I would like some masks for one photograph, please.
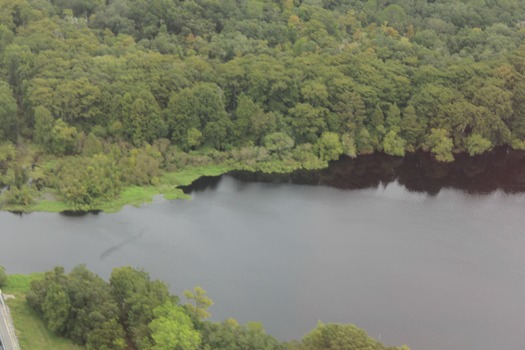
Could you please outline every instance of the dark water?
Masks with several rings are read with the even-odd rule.
[[[0,262],[13,274],[47,270],[58,264],[70,268],[82,262],[106,278],[114,266],[129,265],[141,267],[169,283],[176,294],[201,284],[216,303],[210,310],[217,321],[232,316],[241,322],[262,321],[269,332],[282,339],[298,339],[319,321],[355,323],[387,344],[398,345],[406,343],[414,350],[525,350],[525,153],[498,150],[489,156],[463,159],[448,165],[436,164],[423,154],[400,159],[378,155],[336,162],[327,170],[283,176],[267,176],[239,173],[219,178],[204,178],[191,188],[193,200],[171,202],[163,200],[138,208],[128,207],[116,214],[90,214],[82,216],[37,213],[21,216],[0,212]]]

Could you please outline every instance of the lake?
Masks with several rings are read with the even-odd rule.
[[[273,176],[240,172],[216,178],[203,178],[186,189],[192,196],[191,200],[167,201],[160,198],[140,208],[127,207],[117,214],[90,214],[79,216],[44,213],[22,215],[0,212],[0,263],[11,273],[25,273],[48,270],[58,264],[70,269],[81,262],[107,279],[113,267],[127,265],[144,268],[155,278],[165,280],[177,294],[196,285],[202,286],[216,303],[210,310],[215,321],[233,317],[242,322],[261,321],[269,333],[282,340],[299,339],[319,321],[353,323],[367,330],[370,335],[390,345],[408,344],[413,350],[525,350],[525,153],[499,149],[485,156],[472,158],[461,156],[453,164],[438,164],[425,154],[410,155],[402,159],[378,154],[335,162],[326,170]]]

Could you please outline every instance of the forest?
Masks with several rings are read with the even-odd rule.
[[[168,286],[162,281],[152,280],[147,272],[127,266],[114,268],[107,282],[80,264],[66,274],[64,268],[59,267],[40,275],[32,281],[25,297],[26,303],[43,322],[49,331],[89,350],[122,350],[126,349],[147,350],[322,350],[410,350],[406,345],[399,347],[387,347],[371,337],[363,330],[351,324],[323,323],[319,321],[316,327],[305,335],[301,341],[282,342],[267,334],[262,324],[253,321],[241,326],[235,319],[227,319],[221,322],[207,321],[210,315],[208,308],[213,305],[205,290],[198,286],[183,293],[187,303],[183,304],[178,296],[170,294]],[[0,267],[0,288],[13,276],[5,275],[5,271]],[[25,329],[18,329],[24,334]]]
[[[81,210],[98,209],[142,187],[168,192],[181,182],[175,174],[186,169],[212,168],[275,172],[322,168],[342,155],[353,157],[378,151],[398,157],[414,151],[430,152],[436,160],[450,163],[459,152],[475,156],[499,146],[525,149],[525,2],[516,0],[345,0],[0,0],[0,204],[4,210],[39,210],[68,209]]]

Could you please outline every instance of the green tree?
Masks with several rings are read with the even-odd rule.
[[[27,297],[28,304],[36,311],[43,316],[49,329],[70,338],[76,343],[84,345],[89,349],[110,350],[121,350],[125,348],[124,333],[122,328],[118,321],[118,308],[110,294],[108,285],[103,279],[90,272],[85,266],[81,265],[74,268],[68,275],[64,275],[64,269],[58,266],[52,271],[46,272],[43,279],[32,281]]]
[[[449,136],[448,131],[444,129],[437,129],[433,128],[430,134],[427,139],[426,145],[438,161],[446,162],[450,162],[454,160],[452,152],[453,148],[453,144],[452,140]]]
[[[143,147],[133,149],[129,152],[129,156],[121,159],[117,168],[122,170],[122,178],[125,183],[140,185],[154,185],[158,183],[158,179],[161,173],[161,169],[160,168],[162,160],[162,155],[156,148],[147,144]]]
[[[233,319],[228,319],[220,323],[204,322],[201,332],[202,336],[202,343],[200,349],[206,350],[209,349],[241,350],[245,349],[256,350],[284,350],[285,346],[278,341],[273,337],[265,332],[264,328],[260,324],[254,323],[250,323],[245,326],[239,325],[237,321]]]
[[[154,319],[148,324],[151,331],[151,337],[153,341],[152,350],[197,350],[200,344],[201,338],[199,332],[194,329],[190,317],[184,313],[184,309],[170,302],[153,309]]]
[[[19,207],[23,208],[29,206],[34,203],[34,199],[35,191],[27,185],[16,185],[10,187],[0,198],[0,203],[10,206]]]
[[[466,138],[466,145],[468,153],[472,156],[481,154],[491,149],[492,145],[492,144],[489,140],[482,137],[481,135],[477,134],[473,134]]]
[[[0,266],[0,288],[1,288],[5,286],[7,281],[7,275],[4,267],[2,266]]]
[[[213,301],[206,295],[206,291],[200,286],[195,286],[193,291],[184,290],[184,296],[188,299],[193,301],[194,305],[190,304],[186,304],[186,306],[195,317],[199,320],[203,320],[210,317],[212,315],[206,310],[213,305]]]
[[[103,153],[103,148],[102,143],[98,137],[93,133],[90,133],[85,139],[82,146],[82,153],[87,156],[94,156],[94,155]]]
[[[5,69],[7,73],[7,80],[10,86],[13,90],[17,101],[21,101],[25,97],[25,86],[24,82],[28,80],[31,76],[34,63],[34,55],[29,47],[26,45],[11,44],[4,49],[2,57]],[[10,5],[14,5],[14,3],[10,3]],[[16,10],[12,12],[16,12]]]
[[[129,140],[136,146],[140,146],[147,142],[150,143],[164,135],[166,131],[166,127],[162,117],[160,108],[154,97],[149,91],[142,90],[135,96],[127,92],[120,101],[121,109],[121,118],[124,133]]]
[[[343,147],[338,134],[331,132],[324,132],[318,140],[315,145],[318,154],[321,160],[325,161],[329,161],[336,160],[343,154]]]
[[[370,133],[377,137],[378,139],[382,139],[384,135],[386,132],[385,124],[385,120],[383,112],[380,106],[376,105],[374,109],[370,118],[369,125],[369,129]]]
[[[71,307],[71,304],[64,285],[57,283],[51,283],[47,288],[47,292],[41,307],[42,307],[43,314],[48,329],[57,334],[63,334],[67,323]]]
[[[120,320],[130,336],[134,344],[140,349],[145,349],[149,348],[150,342],[151,330],[148,326],[154,318],[154,309],[172,300],[166,285],[159,281],[152,281],[146,272],[126,266],[113,269],[110,279],[111,292],[118,305],[120,314]]]
[[[42,105],[52,111],[55,117],[60,118],[68,122],[79,121],[98,117],[101,112],[99,108],[101,104],[101,92],[99,87],[93,84],[85,77],[73,80],[64,80],[58,81],[55,79],[34,79],[33,83],[41,82],[44,86],[48,86],[52,91],[50,96],[46,93],[40,96],[37,93],[41,87],[37,87],[31,91],[31,101],[36,105]]]
[[[165,114],[172,133],[172,140],[179,144],[184,144],[186,141],[188,130],[194,128],[204,133],[204,142],[220,150],[227,140],[228,133],[231,128],[231,122],[227,115],[225,108],[222,90],[216,84],[208,83],[199,83],[190,88],[184,89],[180,92],[173,95],[170,100],[167,108]]]
[[[374,150],[372,140],[370,134],[367,129],[363,127],[363,128],[359,129],[356,136],[356,141],[357,153],[360,154],[369,154],[373,152]]]
[[[512,100],[512,93],[494,85],[488,85],[480,88],[475,92],[473,99],[474,104],[486,107],[493,114],[503,120],[507,120],[511,117],[513,113]]]
[[[266,136],[264,139],[264,144],[268,151],[272,152],[281,153],[289,150],[293,148],[294,144],[293,139],[283,132],[276,132]]]
[[[385,153],[390,155],[403,157],[405,154],[405,140],[400,137],[394,130],[390,130],[387,134],[384,139],[383,144],[383,149]]]
[[[4,82],[0,81],[0,141],[16,141],[18,132],[17,113],[17,104],[12,92],[8,84]]]
[[[339,117],[341,126],[339,131],[346,132],[351,132],[360,128],[363,126],[367,116],[366,107],[362,97],[358,94],[354,92],[345,91],[336,95],[336,99],[333,104],[333,110]]]
[[[188,150],[189,149],[193,149],[197,148],[202,144],[203,140],[203,135],[201,131],[195,128],[189,128],[187,132],[186,142]]]
[[[399,132],[400,130],[401,118],[401,113],[396,103],[395,103],[391,105],[390,105],[387,113],[386,120],[386,126],[389,131]]]
[[[76,144],[78,133],[76,128],[70,126],[65,122],[61,119],[54,120],[53,128],[51,129],[50,146],[50,151],[57,155],[69,155],[75,153],[76,149]]]
[[[365,331],[351,324],[334,324],[336,323],[324,324],[319,322],[314,330],[308,333],[303,339],[299,347],[300,350],[317,350],[321,349],[326,350],[379,350],[386,348],[376,340],[368,336]]]
[[[89,271],[85,266],[81,265],[74,268],[68,276],[66,286],[71,304],[71,310],[66,327],[66,335],[74,341],[81,344],[86,344],[89,349],[94,338],[92,332],[96,332],[99,336],[104,335],[112,337],[114,332],[105,333],[100,331],[104,325],[107,325],[118,319],[118,308],[115,302],[111,297],[109,286],[103,279]],[[110,347],[106,347],[102,346],[101,348],[120,350],[123,339],[114,338],[106,339],[101,338],[96,340],[98,344],[114,344]],[[119,324],[116,328],[120,328],[119,334],[123,334],[122,328]]]
[[[401,130],[400,133],[401,137],[406,140],[406,144],[405,148],[409,151],[413,151],[417,148],[419,144],[419,140],[424,132],[424,125],[421,124],[418,119],[415,108],[410,104],[404,111],[400,126]]]
[[[34,136],[34,140],[39,144],[47,148],[51,146],[52,135],[52,131],[54,126],[54,119],[52,115],[48,109],[42,106],[35,107],[34,117],[35,116]]]
[[[403,31],[407,23],[407,15],[404,9],[399,5],[395,4],[391,4],[383,9],[378,15],[380,21],[386,23],[390,26],[400,31]]]
[[[87,210],[95,208],[103,202],[114,198],[120,192],[121,186],[121,172],[111,158],[103,154],[98,154],[90,158],[81,158],[67,159],[59,164],[59,170],[55,181],[60,193],[68,204],[78,210]]]
[[[265,134],[276,126],[272,124],[272,120],[268,120],[267,116],[261,107],[256,104],[251,98],[243,94],[239,96],[235,113],[236,118],[234,122],[234,130],[235,136],[241,143],[255,140],[257,144]]]
[[[341,136],[341,141],[343,148],[343,154],[352,158],[355,158],[357,155],[357,151],[355,142],[353,137],[347,133],[346,133]]]
[[[314,143],[326,128],[326,122],[325,118],[328,112],[327,108],[321,107],[314,107],[306,103],[299,103],[289,111],[291,118],[290,123],[293,127],[295,138],[299,143],[309,142]]]
[[[30,307],[39,313],[43,315],[42,305],[43,305],[47,295],[47,291],[50,285],[54,283],[65,286],[67,279],[63,267],[56,266],[53,270],[49,271],[44,274],[44,278],[31,281],[30,285],[30,289],[27,294],[26,299]]]
[[[228,132],[230,129],[230,123],[228,119],[224,118],[216,121],[211,121],[206,123],[204,129],[204,137],[207,142],[206,143],[211,146],[218,150],[223,150],[228,138]]]
[[[115,318],[111,318],[113,319],[107,320],[100,324],[88,334],[86,342],[86,347],[89,349],[98,349],[102,350],[111,349],[120,350],[128,348],[125,339],[125,333],[122,327]]]

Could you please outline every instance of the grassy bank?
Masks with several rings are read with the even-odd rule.
[[[209,165],[209,166],[185,168],[177,171],[164,173],[159,179],[158,184],[154,185],[140,186],[126,186],[117,197],[111,201],[102,203],[98,207],[93,209],[111,213],[120,211],[125,205],[139,206],[146,203],[150,203],[156,195],[161,195],[168,200],[185,199],[191,198],[178,187],[189,185],[202,176],[218,176],[234,169],[233,167],[226,165]],[[76,209],[61,200],[56,191],[52,189],[48,189],[43,196],[37,199],[33,205],[27,207],[21,206],[4,206],[2,210],[17,212],[61,212]]]
[[[189,185],[201,176],[218,176],[233,170],[241,170],[266,173],[290,173],[298,169],[313,170],[328,166],[328,160],[322,160],[314,154],[310,148],[299,147],[295,150],[281,153],[270,153],[264,149],[254,148],[235,150],[228,152],[206,151],[186,153],[165,150],[164,154],[150,146],[139,149],[121,149],[123,155],[112,158],[102,154],[91,156],[84,155],[61,157],[47,155],[39,158],[39,153],[29,147],[26,155],[3,165],[4,170],[0,170],[0,189],[5,185],[0,196],[0,209],[5,211],[20,212],[53,212],[98,210],[106,212],[117,212],[127,205],[139,206],[152,201],[155,196],[160,195],[169,200],[190,198],[179,187]],[[17,168],[22,175],[16,176]]]
[[[16,274],[8,276],[7,285],[2,289],[3,293],[15,295],[15,299],[8,299],[7,303],[10,309],[19,342],[22,349],[27,350],[37,349],[40,350],[80,350],[86,348],[73,344],[70,340],[56,336],[47,329],[43,321],[27,304],[25,298],[32,280],[43,277],[43,273],[35,273],[27,275],[22,275]]]

